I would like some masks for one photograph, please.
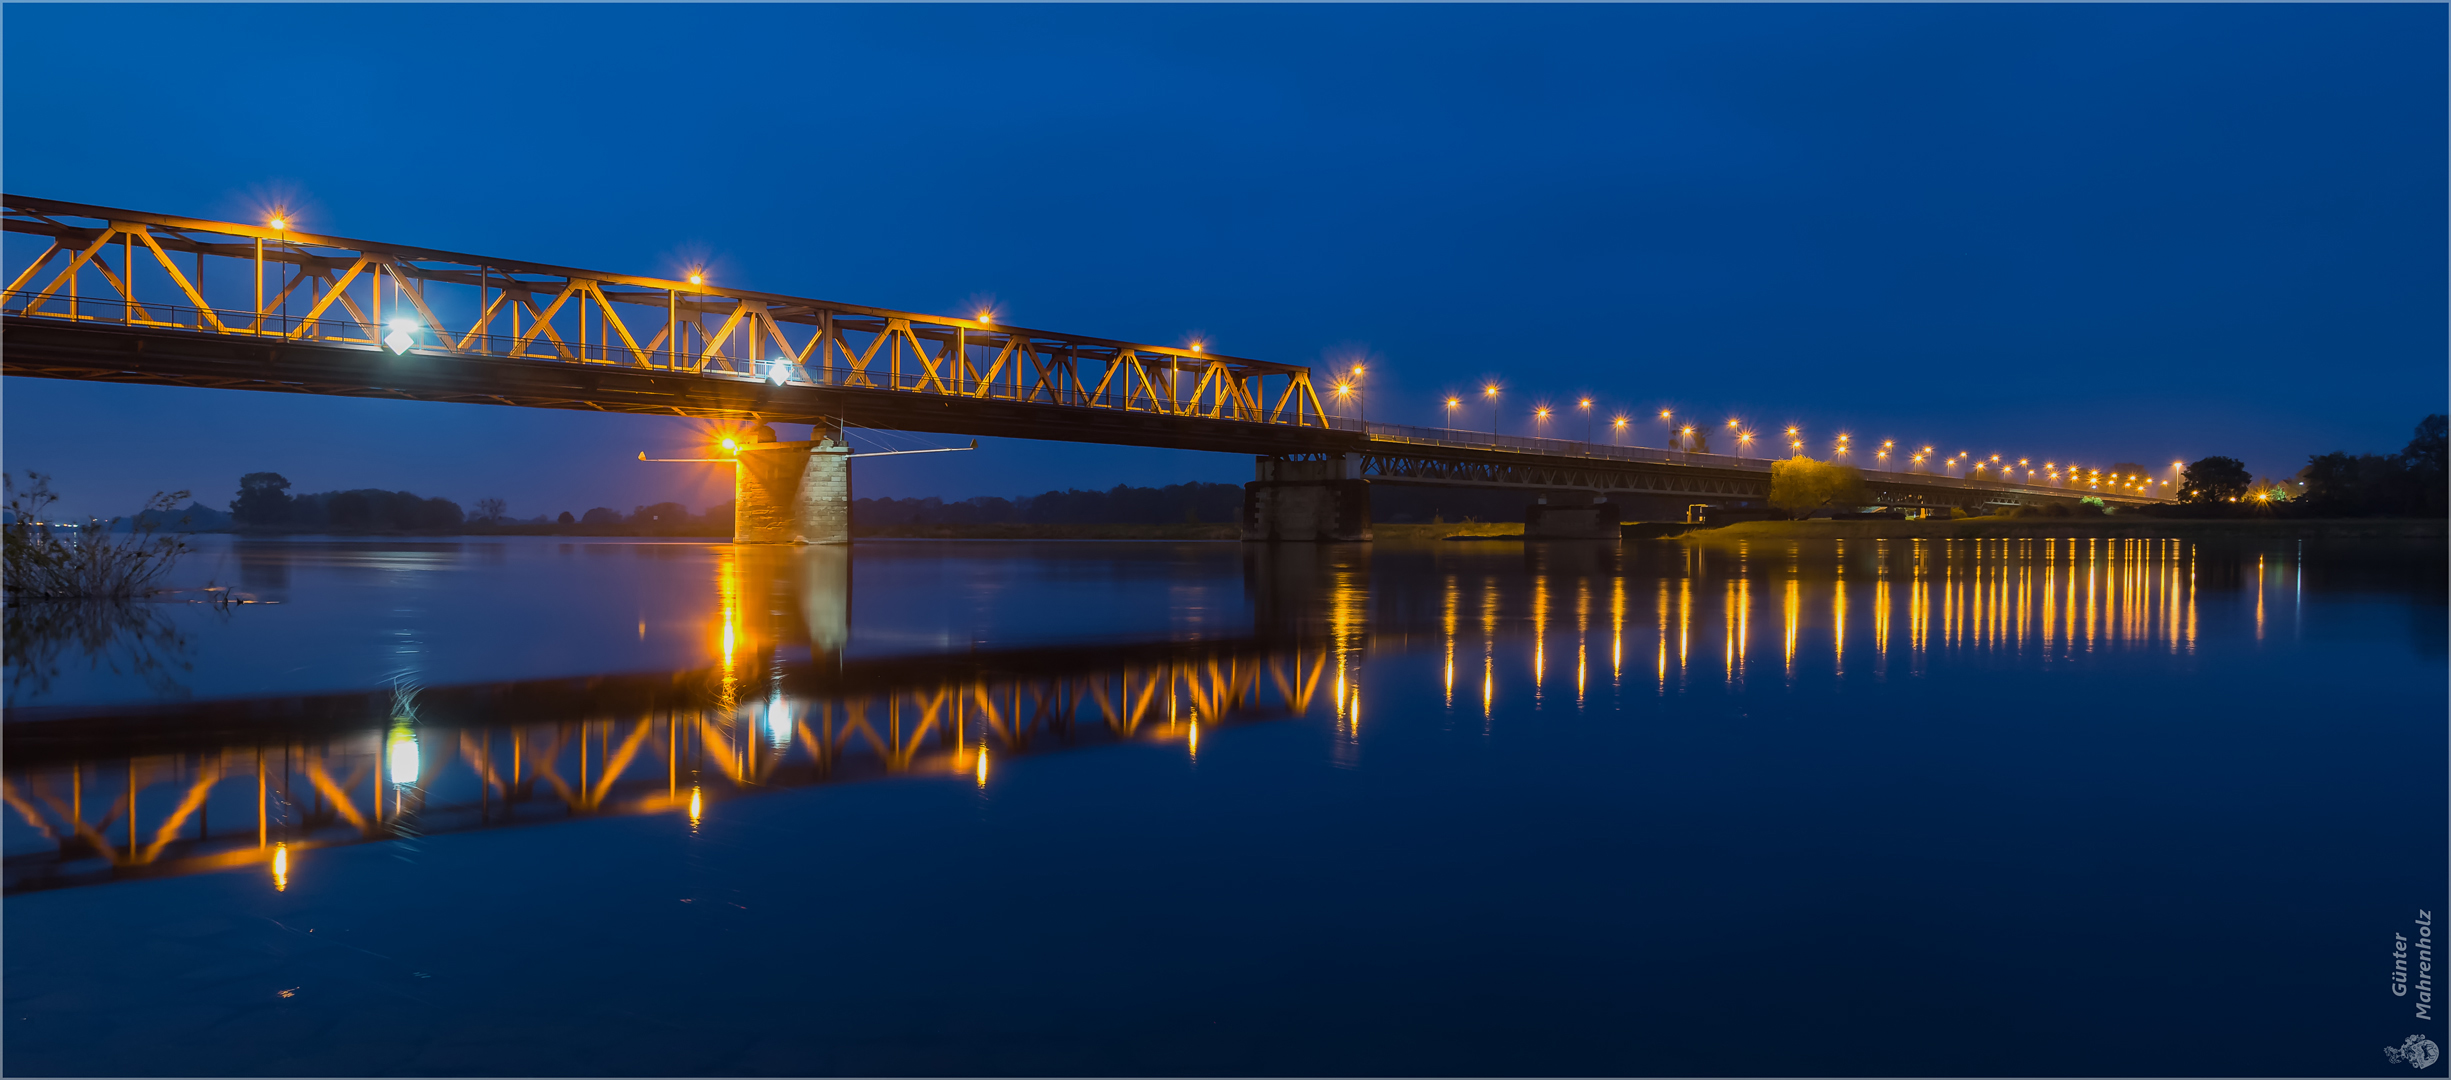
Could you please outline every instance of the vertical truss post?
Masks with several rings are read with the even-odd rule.
[[[264,260],[263,238],[257,237],[254,242],[254,298],[252,327],[255,334],[260,337],[263,329],[264,315],[263,276]]]

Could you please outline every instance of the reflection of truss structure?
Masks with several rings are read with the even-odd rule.
[[[114,332],[130,341],[163,333],[217,339],[222,347],[135,345],[113,370],[97,367],[100,358],[55,357],[42,334],[9,353],[9,373],[650,413],[797,418],[875,412],[879,396],[1135,413],[1176,420],[1304,428],[1323,436],[1328,423],[1305,367],[1218,355],[1197,344],[1159,346],[745,290],[711,282],[607,273],[237,224],[7,195],[4,230],[43,238],[49,246],[10,276],[0,300],[12,329],[57,326]],[[1064,424],[1059,415],[1040,415],[1036,424]]]
[[[985,758],[1108,742],[1184,739],[1196,750],[1197,726],[1308,713],[1330,666],[1326,647],[1215,646],[1111,651],[1103,666],[1042,674],[988,673],[799,695],[781,689],[797,680],[787,671],[769,700],[728,703],[729,694],[699,694],[689,703],[629,691],[598,698],[565,719],[490,724],[440,721],[457,699],[448,690],[421,695],[423,723],[304,737],[289,734],[153,753],[112,752],[67,760],[13,748],[0,793],[22,822],[49,842],[49,850],[6,859],[9,892],[97,882],[128,873],[179,873],[263,863],[285,876],[292,854],[311,848],[403,836],[564,819],[579,814],[683,812],[695,819],[706,802],[765,790],[896,774],[973,775],[986,782]],[[517,700],[516,686],[478,695]],[[382,698],[368,695],[363,705],[381,715]]]

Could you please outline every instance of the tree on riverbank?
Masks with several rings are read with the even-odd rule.
[[[2183,504],[2206,504],[2234,502],[2245,495],[2252,485],[2252,477],[2242,460],[2225,456],[2209,456],[2184,467],[2178,497]]]
[[[1769,503],[1800,517],[1824,506],[1851,508],[1862,505],[1868,498],[1859,469],[1799,456],[1773,461]]]

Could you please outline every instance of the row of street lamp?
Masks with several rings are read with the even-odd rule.
[[[2047,483],[2085,486],[2149,494],[2175,486],[2184,463],[2172,462],[2173,478],[2165,480],[2140,474],[2105,474],[2098,470],[2046,461],[2039,470],[2026,457],[2009,464],[1997,453],[1983,459],[1964,451],[1943,458],[1941,468],[1955,470],[1963,462],[1969,477],[1989,472],[2001,480],[2032,480],[2039,471]],[[1348,369],[1337,369],[1330,391],[1341,402],[1352,400],[1362,422],[1367,425],[1367,401],[1363,385],[1366,366],[1357,362]],[[1896,454],[1905,453],[1910,467],[1927,465],[1937,449],[1927,445],[1916,451],[1898,451],[1894,440],[1883,440],[1871,454],[1877,462],[1888,463]],[[1657,416],[1669,428],[1675,450],[1689,450],[1696,445],[1697,428],[1689,423],[1679,426],[1671,409],[1662,409]],[[420,328],[410,319],[394,319],[385,342],[396,353],[406,353]],[[1735,417],[1725,421],[1740,457],[1755,444],[1758,435]],[[1790,425],[1782,432],[1792,455],[1801,456],[1806,449],[1800,426]],[[1839,433],[1832,446],[1833,458],[1848,458],[1856,449],[1850,434]],[[1591,442],[1594,399],[1581,396],[1575,406],[1585,415],[1585,442]],[[1452,393],[1443,400],[1449,428],[1453,428],[1465,399]],[[1493,430],[1501,387],[1492,381],[1481,388],[1481,396],[1492,405]],[[1633,419],[1621,412],[1609,420],[1613,436],[1629,431]],[[1554,416],[1552,407],[1542,403],[1531,410],[1534,423],[1543,426]],[[691,286],[703,285],[703,269],[692,267],[685,278]],[[990,307],[977,311],[977,322],[992,326],[996,313]],[[277,212],[268,222],[273,229],[286,231],[286,215]],[[783,381],[785,371],[778,361],[772,374],[777,382]],[[1195,339],[1188,347],[1195,353],[1204,351],[1204,342]]]
[[[1962,451],[1942,457],[1942,469],[1956,470],[1962,463],[1970,477],[1988,472],[2001,481],[2034,481],[2038,472],[2048,484],[2151,494],[2173,486],[2184,463],[2172,462],[2173,479],[2163,480],[2141,474],[2109,474],[2072,464],[2064,468],[2055,461],[2046,461],[2039,469],[2026,457],[2009,464],[1997,453],[1984,458]],[[1340,371],[1331,391],[1341,400],[1355,398],[1366,424],[1366,400],[1361,391],[1365,366],[1356,363],[1348,372]],[[1937,452],[1933,445],[1910,451],[1899,451],[1894,440],[1883,440],[1871,453],[1876,462],[1886,463],[1903,453],[1910,467],[1927,465]],[[1696,443],[1697,428],[1690,423],[1678,425],[1673,409],[1662,409],[1657,416],[1669,429],[1675,450],[1690,450]],[[1739,418],[1729,418],[1725,426],[1734,436],[1740,458],[1757,440],[1757,433],[1746,428]],[[1806,451],[1801,426],[1790,425],[1782,432],[1792,454],[1800,457]],[[1847,458],[1857,450],[1851,435],[1840,433],[1832,445],[1833,458]],[[1454,428],[1465,399],[1451,393],[1443,401],[1449,428]],[[1586,420],[1585,442],[1591,441],[1594,399],[1582,396],[1575,404]],[[1481,396],[1491,404],[1493,422],[1502,388],[1494,382],[1481,387]],[[1633,418],[1621,412],[1610,419],[1612,435],[1628,432]],[[1536,405],[1531,413],[1534,424],[1546,424],[1556,412],[1550,405]]]

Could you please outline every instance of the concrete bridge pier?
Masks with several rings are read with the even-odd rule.
[[[1247,542],[1364,542],[1372,540],[1368,482],[1360,478],[1361,460],[1359,454],[1331,454],[1318,461],[1266,456],[1256,458],[1256,480],[1246,484],[1242,513],[1242,539]]]
[[[760,423],[737,451],[734,544],[845,544],[850,541],[851,449],[843,437],[839,418],[826,418],[816,426],[811,441],[776,441],[772,429]]]

